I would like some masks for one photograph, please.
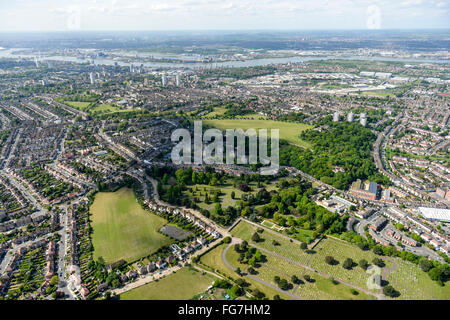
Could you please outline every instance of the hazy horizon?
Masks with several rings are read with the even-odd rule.
[[[250,0],[233,1],[211,0],[172,0],[163,2],[152,0],[39,0],[11,0],[0,4],[0,32],[57,32],[73,30],[78,31],[173,31],[187,30],[192,31],[217,30],[357,30],[377,29],[390,30],[445,29],[450,28],[450,2],[439,0],[406,0],[393,2],[385,0],[331,0],[323,1],[291,0],[264,0],[260,1]]]

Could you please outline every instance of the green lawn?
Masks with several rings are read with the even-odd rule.
[[[371,276],[358,266],[354,266],[352,270],[343,269],[342,265],[346,258],[350,258],[357,264],[362,258],[370,263],[376,255],[371,251],[364,251],[349,243],[331,238],[323,239],[314,249],[315,253],[309,254],[300,249],[298,245],[276,234],[271,233],[266,230],[260,235],[265,241],[254,243],[251,239],[252,234],[256,231],[256,227],[242,220],[231,232],[234,236],[247,241],[251,245],[256,245],[284,257],[315,269],[326,274],[331,277],[338,278],[356,286],[367,289],[367,279]],[[450,290],[447,284],[442,288],[416,265],[398,258],[389,258],[394,260],[397,265],[396,269],[387,273],[387,280],[401,295],[397,299],[450,299]],[[323,277],[323,281],[318,278],[316,284],[317,288],[305,294],[311,298],[318,299],[330,298],[335,299],[335,295],[347,299],[354,299],[371,298],[361,292],[355,296],[351,294],[348,287],[342,284],[335,286],[327,279]],[[272,272],[283,272],[289,275],[301,273],[302,267],[274,255],[271,260],[270,254],[262,253],[269,256],[267,265],[262,267],[262,276],[264,276],[266,267],[272,268]],[[329,255],[339,262],[337,265],[330,265],[325,262],[325,257]],[[386,268],[393,268],[393,263],[386,261]],[[273,240],[277,241],[280,245],[273,245]],[[312,293],[319,288],[322,292]]]
[[[305,124],[285,122],[271,120],[239,119],[227,119],[225,120],[202,120],[206,124],[215,127],[221,130],[232,129],[240,129],[246,130],[251,128],[257,131],[260,129],[268,129],[268,135],[270,135],[270,129],[279,129],[279,135],[280,139],[285,140],[290,143],[302,147],[307,148],[311,147],[309,143],[299,138],[301,132],[311,128],[312,126]]]
[[[227,110],[226,108],[222,107],[215,107],[212,112],[209,113],[204,116],[204,118],[211,118],[216,116],[220,116],[224,115]]]
[[[237,201],[241,200],[241,196],[245,193],[238,189],[239,188],[234,188],[231,179],[229,179],[222,184],[215,186],[211,186],[207,185],[199,184],[192,186],[188,186],[184,194],[190,198],[196,197],[200,200],[197,204],[200,208],[209,210],[213,210],[216,204],[212,202],[212,195],[214,190],[220,190],[222,194],[218,197],[223,208],[230,206],[236,206]],[[256,195],[260,188],[265,188],[269,191],[275,188],[277,181],[273,181],[266,184],[263,183],[259,189],[256,182],[252,182],[248,185],[253,189],[246,194],[252,194]],[[211,201],[210,203],[205,203],[205,193],[208,192],[208,195]],[[234,190],[235,194],[235,198],[233,199],[231,198],[231,194]]]
[[[443,287],[439,286],[435,281],[431,280],[428,275],[418,268],[418,266],[410,262],[396,259],[397,267],[395,270],[389,272],[387,276],[388,281],[396,290],[400,292],[400,296],[395,299],[405,300],[450,300],[450,283],[447,282]]]
[[[332,300],[343,299],[349,300],[358,299],[377,299],[360,291],[358,295],[353,295],[350,291],[351,287],[343,284],[334,285],[329,279],[314,273],[300,266],[294,264],[286,260],[271,254],[263,253],[267,260],[261,264],[256,269],[257,273],[257,277],[275,286],[277,286],[274,280],[275,275],[287,280],[293,285],[292,288],[287,291],[302,299],[313,300],[321,300],[328,299]],[[238,267],[242,270],[247,270],[249,265],[238,263],[238,255],[233,248],[230,248],[226,254],[227,259],[233,266]],[[291,280],[291,276],[295,275],[302,280],[304,274],[310,275],[314,280],[314,282],[308,282],[304,281],[300,284],[292,284]]]
[[[186,300],[190,299],[195,295],[204,291],[214,282],[215,278],[208,274],[203,275],[198,271],[192,268],[185,267],[180,270],[158,281],[154,281],[150,283],[122,294],[120,298],[122,300]]]
[[[371,276],[359,266],[355,266],[352,270],[348,270],[342,267],[342,265],[346,258],[350,258],[357,264],[361,259],[365,259],[370,263],[377,256],[371,251],[363,251],[356,246],[346,242],[335,240],[330,238],[325,240],[315,248],[316,252],[311,259],[310,266],[322,272],[324,272],[336,278],[339,278],[352,284],[363,288],[367,288],[367,279]],[[331,256],[340,263],[336,265],[330,265],[325,262],[325,256]],[[389,262],[386,262],[387,267],[391,266]]]
[[[87,102],[69,101],[64,101],[64,103],[72,107],[81,111],[86,111],[87,107],[91,104],[91,102]]]
[[[241,221],[233,228],[231,232],[234,236],[239,238],[245,240],[251,244],[254,244],[265,249],[275,253],[280,254],[288,258],[296,261],[302,264],[307,265],[309,260],[311,259],[311,255],[302,250],[297,243],[291,242],[287,239],[276,233],[265,230],[260,236],[264,240],[255,244],[250,238],[257,229],[257,227],[248,223],[244,221]],[[279,245],[273,245],[275,240]]]
[[[347,270],[342,267],[342,264],[347,257],[352,258],[354,262],[358,263],[358,261],[364,258],[370,263],[375,256],[371,251],[366,252],[361,250],[356,246],[332,239],[322,240],[320,244],[314,249],[315,253],[309,254],[300,249],[299,245],[288,240],[276,234],[265,231],[260,235],[265,241],[254,243],[251,239],[252,234],[256,231],[256,227],[245,222],[240,222],[232,231],[233,235],[270,251],[276,253],[305,265],[312,267],[317,270],[326,273],[331,276],[338,278],[360,287],[366,288],[366,283],[369,276],[364,270],[359,267],[355,267],[351,270]],[[329,265],[324,261],[327,255],[333,256],[340,264],[333,266]],[[274,240],[281,245],[272,245]]]
[[[120,110],[117,106],[114,106],[110,104],[101,104],[97,106],[94,108],[90,110],[93,112],[114,112]]]
[[[92,103],[88,102],[66,101],[64,101],[64,103],[76,109],[80,110],[84,112],[93,113],[109,113],[124,112],[128,112],[136,110],[137,109],[122,109],[117,106],[110,104],[99,104],[92,108],[88,108],[88,106]]]
[[[203,264],[209,266],[213,271],[218,270],[222,273],[234,279],[240,278],[233,270],[232,270],[225,265],[222,258],[222,254],[224,250],[229,244],[222,244],[217,247],[202,256],[200,260]],[[273,299],[273,296],[278,294],[281,298],[286,299],[292,299],[292,298],[278,291],[259,282],[249,278],[244,279],[251,284],[250,288],[253,289],[257,288],[257,289],[266,294],[269,299]],[[236,262],[237,257],[234,253],[233,248],[230,248],[227,253],[227,259],[233,266]]]
[[[214,117],[219,117],[224,115],[227,110],[227,108],[221,107],[215,107],[212,112],[209,113],[204,116],[203,115],[203,119],[210,119]],[[264,119],[267,117],[256,113],[251,113],[253,114],[249,114],[241,116],[237,116],[234,118],[239,119]]]
[[[144,210],[137,202],[132,189],[123,188],[113,193],[98,193],[91,208],[93,233],[92,240],[94,247],[94,259],[102,256],[107,263],[112,263],[120,259],[124,259],[127,261],[132,261],[148,255],[155,251],[162,246],[167,245],[173,242],[171,239],[157,232],[167,221],[162,218]]]
[[[392,91],[386,90],[373,90],[369,91],[365,91],[361,92],[362,95],[371,96],[389,97],[395,98],[395,96]]]
[[[235,272],[227,267],[224,263],[222,259],[222,253],[224,249],[229,245],[227,244],[222,244],[211,250],[201,256],[200,261],[203,264],[210,267],[213,271],[219,270],[219,271],[228,276],[234,278],[237,276]]]

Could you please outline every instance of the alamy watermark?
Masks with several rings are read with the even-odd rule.
[[[191,132],[187,129],[176,129],[171,136],[171,141],[177,143],[173,149],[171,154],[172,162],[176,164],[215,165],[224,164],[224,159],[226,164],[230,165],[237,164],[261,164],[260,173],[263,175],[272,175],[277,173],[279,168],[279,129],[271,129],[270,134],[270,157],[269,152],[267,129],[259,129],[257,134],[257,130],[253,129],[247,129],[244,133],[244,129],[225,129],[225,148],[224,145],[224,136],[222,131],[217,129],[208,129],[203,134],[202,121],[194,121],[194,139],[192,143]],[[246,141],[248,138],[248,155],[246,152]],[[192,155],[192,145],[193,147],[193,158]]]

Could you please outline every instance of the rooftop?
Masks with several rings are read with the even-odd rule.
[[[450,209],[429,208],[425,207],[419,207],[418,209],[421,215],[422,214],[426,219],[430,219],[443,221],[450,222]]]

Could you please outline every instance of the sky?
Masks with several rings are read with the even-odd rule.
[[[77,31],[106,30],[110,31],[127,30],[291,30],[397,29],[450,28],[450,0],[232,0],[69,0],[0,0],[0,32],[15,31]]]

